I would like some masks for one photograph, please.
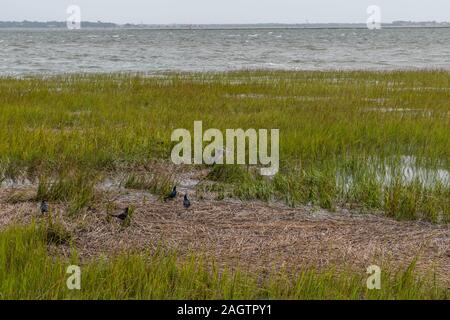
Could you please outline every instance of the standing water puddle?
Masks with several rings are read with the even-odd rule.
[[[369,171],[369,177],[373,177],[384,186],[388,186],[398,180],[407,185],[416,182],[418,182],[424,186],[431,188],[440,184],[441,185],[449,187],[450,185],[450,171],[442,168],[427,168],[418,164],[417,158],[413,156],[403,156],[397,161],[382,161],[379,159],[370,159],[368,165],[373,171]],[[336,181],[338,186],[343,186],[345,191],[349,191],[354,184],[355,177],[351,174],[341,171],[336,174]]]

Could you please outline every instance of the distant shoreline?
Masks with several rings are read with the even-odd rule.
[[[288,24],[269,23],[253,24],[119,24],[107,22],[93,22],[85,21],[80,23],[83,29],[107,29],[156,30],[233,30],[276,29],[280,30],[293,29],[367,29],[366,23],[310,23]],[[66,29],[66,22],[58,21],[43,22],[27,21],[18,22],[16,21],[0,21],[0,29],[44,29],[57,30]],[[382,28],[391,29],[425,28],[429,29],[440,28],[450,28],[450,22],[417,22],[397,21],[399,22],[386,23],[382,24]]]
[[[26,31],[34,30],[39,31],[71,31],[96,30],[103,30],[107,31],[112,30],[141,30],[164,31],[204,31],[245,30],[315,30],[367,30],[367,27],[257,27],[253,28],[249,27],[219,28],[162,28],[140,27],[129,27],[125,28],[121,27],[111,27],[107,28],[103,27],[84,27],[80,30],[69,30],[66,28],[60,27],[56,28],[34,27],[24,27],[20,28],[14,27],[0,27],[0,30],[19,31],[21,30]],[[400,29],[450,29],[450,26],[440,27],[409,26],[383,26],[382,29],[387,29],[391,30]]]

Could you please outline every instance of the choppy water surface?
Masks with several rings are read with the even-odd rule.
[[[386,29],[374,31],[361,29],[278,29],[228,30],[132,30],[122,29],[100,30],[10,30],[2,29],[0,33],[0,75],[50,74],[72,72],[118,72],[122,71],[141,72],[182,71],[217,71],[254,68],[295,70],[362,69],[381,70],[435,68],[450,70],[450,29]]]

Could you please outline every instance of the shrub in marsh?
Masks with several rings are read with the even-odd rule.
[[[368,209],[378,209],[382,208],[383,198],[383,189],[381,185],[376,180],[372,179],[367,179],[353,184],[349,189],[344,198],[345,203],[352,203],[360,204],[364,207]]]
[[[322,207],[328,209],[334,209],[335,207],[337,195],[337,190],[334,176],[329,172],[323,172],[313,168],[307,170],[293,171],[293,173],[287,174],[277,174],[273,181],[274,188],[277,192],[277,197],[285,200],[287,204],[294,206],[297,204],[317,204]]]
[[[6,202],[11,204],[15,204],[33,201],[36,198],[35,194],[31,192],[18,190],[19,191],[14,191],[9,194],[6,199]]]
[[[379,174],[375,165],[366,163],[367,159],[353,159],[344,161],[344,163],[339,165],[336,177],[336,184],[339,191],[339,203],[356,204],[368,209],[381,209],[383,205],[383,185],[380,183]]]
[[[48,244],[60,245],[67,244],[71,241],[72,237],[70,231],[65,228],[59,221],[54,221],[54,216],[53,218],[50,214],[46,223],[39,227],[43,228],[45,242]]]
[[[167,193],[171,191],[174,185],[176,185],[176,181],[173,173],[156,173],[151,175],[143,174],[132,173],[127,176],[124,183],[124,187],[130,189],[147,190],[154,194],[162,196],[167,195]]]
[[[133,173],[127,176],[125,181],[123,184],[124,187],[128,189],[135,189],[139,190],[144,189],[148,189],[151,185],[149,181],[150,180],[146,177]]]
[[[0,186],[6,179],[5,168],[3,164],[1,162],[0,164]]]
[[[225,183],[236,184],[245,182],[253,180],[252,174],[241,165],[215,165],[209,173],[206,178],[212,181]]]
[[[442,183],[438,183],[430,188],[426,188],[423,192],[421,200],[421,211],[423,219],[431,222],[438,223],[446,224],[450,223],[450,185],[445,185]]]
[[[67,202],[69,205],[69,214],[74,214],[76,213],[88,205],[94,199],[94,189],[96,178],[92,174],[84,173],[68,173],[60,176],[53,180],[50,180],[46,177],[40,177],[37,194],[37,200],[58,201]]]
[[[0,160],[0,183],[7,179],[11,179],[14,180],[18,177],[22,175],[24,166],[23,167],[22,161],[14,159],[9,159],[1,161],[1,158]]]
[[[384,209],[385,214],[397,219],[410,220],[414,220],[419,219],[435,223],[448,223],[450,203],[449,196],[449,188],[444,186],[440,183],[433,186],[427,186],[418,180],[408,184],[402,183],[397,179],[384,189],[385,194]]]
[[[257,179],[253,181],[247,181],[236,185],[233,190],[233,194],[239,198],[243,200],[252,200],[256,199],[264,201],[269,201],[273,199],[275,195],[273,184],[269,182],[262,179]]]
[[[297,201],[298,201],[297,188],[296,184],[297,180],[295,179],[291,179],[286,175],[279,173],[274,176],[273,183],[274,189],[277,194],[281,199],[281,200],[285,201],[287,205],[294,207]]]
[[[391,184],[385,188],[384,205],[384,211],[387,216],[399,219],[406,219],[410,220],[415,218],[416,212],[416,206],[414,200],[414,196],[408,193],[405,189],[400,178],[397,177],[393,179]]]

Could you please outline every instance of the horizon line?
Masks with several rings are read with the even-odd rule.
[[[151,26],[162,26],[185,25],[197,26],[212,25],[281,25],[307,25],[330,24],[340,25],[349,24],[366,24],[367,22],[296,22],[238,22],[234,23],[230,22],[224,23],[190,23],[182,22],[160,23],[146,23],[142,22],[138,23],[132,22],[121,22],[103,21],[99,20],[95,21],[91,20],[82,20],[81,23],[115,24],[120,26],[123,25],[133,25],[140,26],[144,25]],[[449,24],[450,21],[424,20],[395,20],[391,21],[380,22],[383,24],[404,23],[415,24],[423,23],[444,24]],[[25,19],[23,20],[0,20],[0,23],[21,23],[25,22],[38,23],[66,23],[66,20],[31,20]]]

